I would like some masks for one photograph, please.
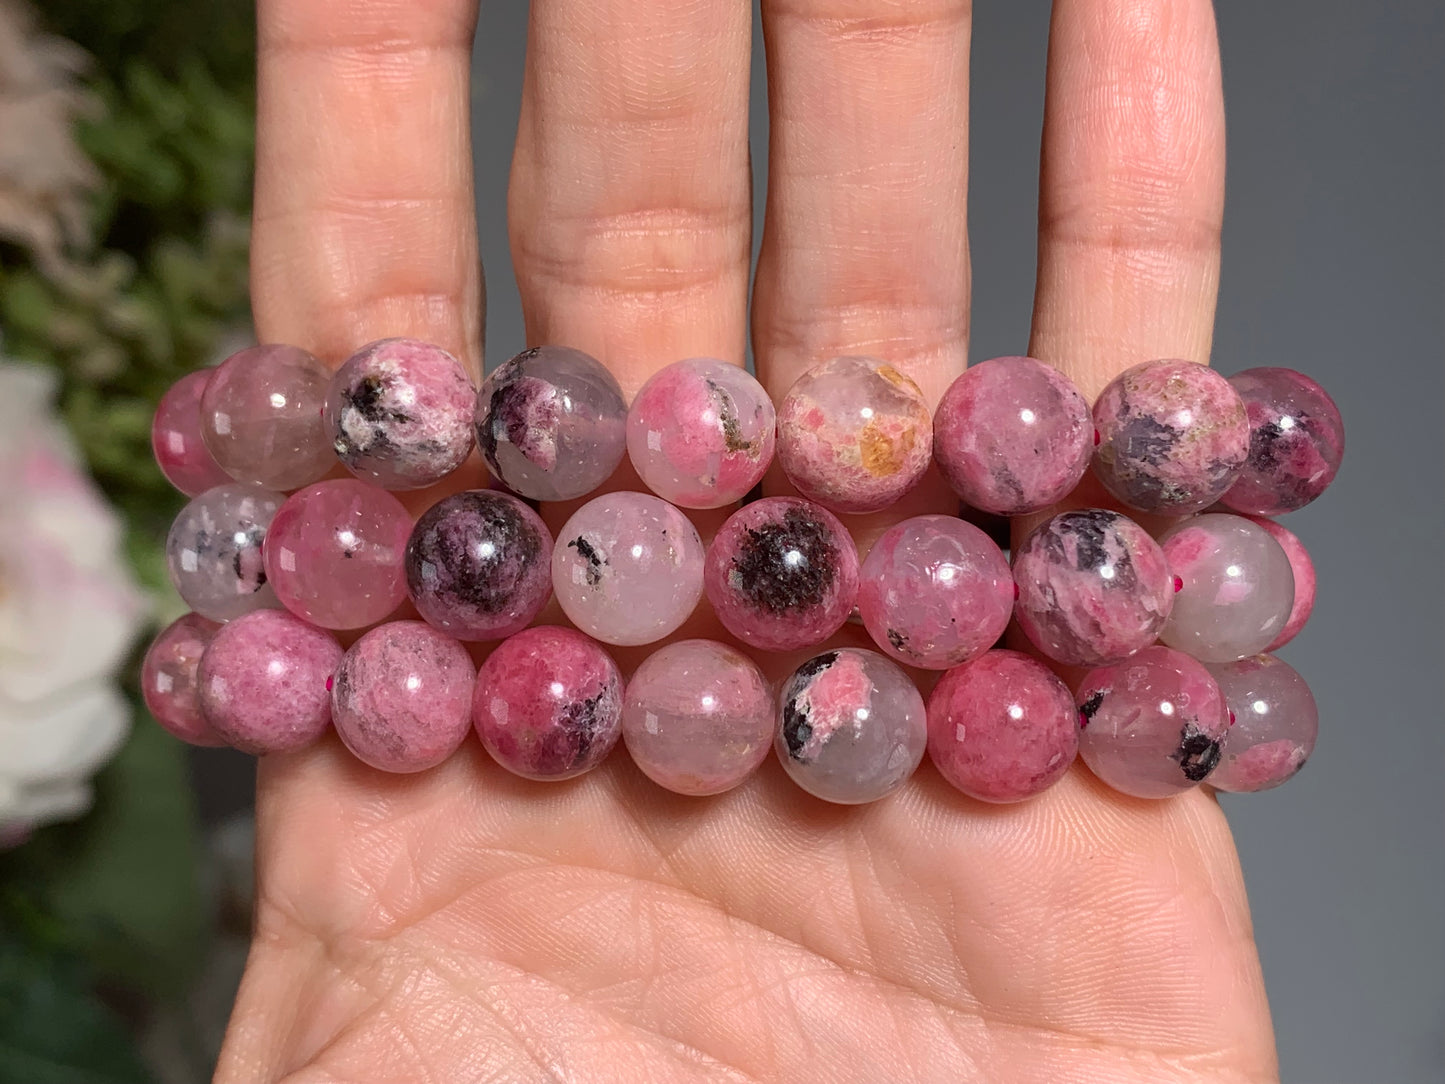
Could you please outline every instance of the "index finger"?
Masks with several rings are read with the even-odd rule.
[[[385,336],[415,336],[455,352],[478,377],[482,362],[481,272],[474,214],[469,119],[470,52],[477,7],[475,0],[258,0],[259,61],[256,181],[251,274],[254,319],[260,340],[296,343],[337,364],[363,343]]]

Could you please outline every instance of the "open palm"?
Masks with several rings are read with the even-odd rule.
[[[614,1081],[1265,1081],[1275,1078],[1273,1042],[1237,861],[1222,814],[1205,792],[1153,804],[1108,793],[1080,767],[1036,801],[994,808],[961,797],[927,766],[895,796],[865,808],[828,807],[797,790],[774,764],[736,791],[713,799],[681,799],[650,784],[621,754],[580,780],[544,786],[507,775],[473,742],[442,767],[415,777],[389,777],[358,764],[335,741],[261,765],[257,935],[217,1077],[223,1083]],[[510,228],[530,341],[575,345],[605,359],[630,394],[658,367],[686,355],[741,360],[747,339],[750,232],[747,101],[751,14],[747,0],[533,0],[524,103],[513,170]],[[911,374],[933,401],[966,363],[969,271],[965,220],[969,7],[966,0],[764,0],[772,123],[767,215],[751,328],[760,377],[776,398],[812,362],[844,352],[875,353]],[[467,122],[471,0],[261,0],[260,126],[253,284],[258,332],[338,359],[369,338],[406,333],[438,342],[480,367],[481,307]],[[1208,0],[1056,0],[1050,54],[1038,287],[1030,352],[1062,367],[1091,396],[1120,369],[1151,357],[1209,357],[1223,183],[1223,123],[1216,36]],[[924,485],[893,516],[951,509],[938,485]]]

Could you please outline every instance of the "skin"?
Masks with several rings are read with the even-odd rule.
[[[755,1081],[1263,1082],[1277,1079],[1269,1017],[1237,859],[1223,815],[1205,791],[1154,804],[1109,793],[1079,767],[1037,800],[997,809],[964,799],[928,767],[885,803],[857,809],[824,807],[789,785],[776,765],[719,799],[683,800],[649,784],[623,757],[547,793],[494,767],[473,743],[434,772],[388,778],[355,762],[334,741],[261,764],[256,937],[217,1077],[220,1082]],[[741,360],[746,340],[750,206],[746,130],[750,11],[744,0],[536,0],[509,215],[529,342],[566,342],[609,361],[628,395],[666,361],[701,354]],[[764,0],[772,122],[767,213],[751,335],[762,379],[776,400],[812,359],[846,352],[881,355],[911,375],[933,403],[966,360],[969,272],[965,220],[969,6],[960,0]],[[466,121],[473,8],[462,0],[261,0],[260,122],[252,280],[261,340],[298,342],[337,364],[358,344],[387,334],[428,338],[480,368],[481,298]],[[1215,305],[1223,182],[1223,115],[1215,28],[1207,0],[1056,0],[1050,48],[1036,303],[1028,353],[1061,366],[1090,399],[1122,367],[1153,357],[1208,358]],[[926,481],[901,508],[850,523],[865,540],[901,515],[950,509],[943,487]],[[774,674],[799,660],[760,659]]]

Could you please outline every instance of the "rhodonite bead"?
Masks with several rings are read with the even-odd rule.
[[[284,499],[283,495],[249,485],[233,483],[211,489],[190,501],[178,515],[169,532],[166,545],[167,563],[171,580],[183,600],[196,612],[215,621],[226,621],[256,609],[279,606],[263,567],[262,546],[267,530]]]
[[[817,504],[796,498],[774,497],[749,503],[731,516],[717,532],[707,551],[704,581],[707,596],[719,620],[732,634],[755,648],[772,651],[797,649],[819,643],[843,626],[857,598],[859,575],[858,557],[852,539],[837,518]]]
[[[599,361],[580,351],[555,345],[527,349],[503,364],[486,379],[479,392],[475,418],[477,444],[492,474],[510,489],[526,498],[547,501],[569,500],[589,494],[609,478],[626,452],[626,406],[619,384]]]
[[[212,729],[201,714],[197,686],[197,672],[201,656],[220,624],[189,612],[179,618],[158,634],[146,652],[141,669],[141,688],[146,706],[158,723],[171,734],[191,744],[201,746],[218,746],[226,744]]]
[[[682,512],[654,495],[632,492],[615,492],[593,499],[576,511],[560,531],[552,556],[552,588],[565,614],[581,631],[603,642],[620,646],[652,643],[677,629],[689,617],[702,595],[705,552],[697,530]]]
[[[766,391],[745,369],[714,358],[692,358],[673,363],[651,376],[635,397],[627,415],[627,445],[630,459],[640,478],[655,493],[674,504],[690,508],[716,508],[738,501],[761,480],[772,460],[775,444],[775,411]]]
[[[572,629],[554,626],[534,626],[512,636],[496,648],[478,670],[473,706],[473,722],[487,750],[503,767],[525,778],[551,781],[567,779],[582,774],[602,761],[621,736],[622,678],[613,660],[599,645]]]
[[[867,631],[882,651],[902,663],[932,669],[946,669],[963,663],[989,649],[1005,631],[1013,606],[1013,582],[1008,563],[997,545],[980,529],[955,517],[929,514],[901,521],[877,539],[861,567],[858,597],[859,612]]]
[[[217,630],[202,657],[198,672],[199,703],[205,719],[220,738],[241,751],[256,754],[293,750],[309,745],[323,734],[330,722],[330,685],[343,651],[331,635],[282,610],[262,610],[238,618]]]
[[[347,650],[337,669],[331,691],[331,719],[344,744],[364,763],[384,771],[403,773],[423,771],[447,759],[462,743],[470,729],[475,667],[466,649],[454,639],[419,621],[402,621],[385,624],[366,633]]]
[[[1162,550],[1143,528],[1119,513],[1098,508],[1058,514],[1037,527],[1015,552],[1012,570],[1019,593],[1013,609],[1022,630],[1040,651],[1053,660],[1072,666],[1094,666],[1124,658],[1154,642],[1169,616],[1174,599],[1174,586]]]
[[[264,565],[268,581],[282,605],[307,622],[329,629],[355,629],[374,624],[391,614],[406,596],[403,559],[412,521],[404,506],[391,494],[354,479],[338,479],[319,482],[288,496],[271,522],[264,545]]]
[[[336,457],[358,478],[388,490],[412,490],[436,483],[461,466],[472,449],[476,391],[461,362],[440,347],[409,338],[392,338],[375,341],[353,354],[332,377],[326,394],[324,420]]]
[[[416,523],[406,548],[405,571],[408,592],[420,615],[433,626],[461,640],[496,640],[517,633],[532,621],[551,598],[553,538],[538,515],[523,502],[505,492],[476,490],[454,494],[431,507]]]
[[[780,724],[775,743],[778,757],[792,780],[814,796],[839,804],[862,804],[885,797],[906,782],[921,761],[927,742],[926,709],[912,678],[889,659],[874,652],[847,647],[816,656],[798,667],[782,686],[778,697]]]
[[[227,358],[213,373],[201,397],[201,433],[216,462],[234,479],[276,490],[293,490],[323,477],[336,461],[321,414],[331,373],[319,359],[298,347],[274,344],[251,347]]]
[[[1273,652],[1292,641],[1306,624],[1314,608],[1316,592],[1316,575],[1313,563],[1306,549],[1297,536],[1276,522],[1264,517],[1246,516],[1249,520],[1267,532],[1283,549],[1290,565],[1294,590],[1290,613],[1283,629],[1265,650]]]
[[[920,480],[932,457],[932,419],[919,387],[904,374],[876,358],[848,356],[829,360],[805,372],[787,393],[777,412],[777,452],[783,470],[802,495],[840,513],[876,512],[894,503]]]
[[[1161,536],[1160,545],[1179,586],[1171,613],[1160,634],[1161,641],[1205,662],[1227,662],[1261,652],[1284,631],[1293,605],[1293,578],[1289,560],[1281,546],[1263,528],[1239,516],[1209,512],[1181,522]]]
[[[1120,792],[1142,798],[1164,798],[1196,786],[1216,768],[1229,724],[1228,711],[1217,683],[1202,664],[1177,650],[1155,645],[1124,661],[1088,672],[1077,692],[1080,755],[1098,778]]]
[[[1127,506],[1147,512],[1180,515],[1202,510],[1219,499],[1240,474],[1249,452],[1249,425],[1242,400],[1229,381],[1206,366],[1189,361],[1159,360],[1133,366],[1108,384],[1092,407],[1099,442],[1093,460],[1093,470],[1108,491]]]
[[[154,457],[164,476],[177,489],[189,498],[206,490],[232,481],[230,476],[221,469],[204,443],[200,428],[200,399],[213,370],[205,369],[189,373],[174,383],[160,399],[153,419],[151,438]]]
[[[1317,738],[1318,718],[1316,703],[1307,683],[1291,666],[1272,656],[1263,654],[1237,661],[1209,667],[1234,718],[1219,765],[1209,778],[1209,784],[1227,792],[1253,792],[1274,788],[1294,776],[1312,753]]]
[[[1045,509],[1070,495],[1087,469],[1093,452],[1093,424],[1088,403],[1069,379],[1051,366],[1030,357],[1000,357],[972,365],[947,389],[935,412],[933,456],[951,487],[969,505],[997,515],[1014,516]]]
[[[757,665],[734,648],[713,641],[697,639],[665,645],[643,661],[627,684],[622,719],[623,739],[635,763],[649,778],[670,791],[687,795],[712,795],[731,789],[748,777],[765,759],[771,747],[776,725],[775,706],[769,685]]]
[[[1318,383],[1301,373],[1288,368],[1262,367],[1241,372],[1228,379],[1245,403],[1250,430],[1249,454],[1241,474],[1220,500],[1236,512],[1273,516],[1299,509],[1317,498],[1335,478],[1343,455],[1345,439],[1342,419],[1336,404]]]
[[[1060,779],[1074,759],[1078,746],[1075,705],[1071,693],[1061,680],[1039,661],[1016,651],[995,649],[944,674],[928,700],[928,749],[931,760],[948,782],[968,796],[988,802],[1015,802],[1038,794]]]

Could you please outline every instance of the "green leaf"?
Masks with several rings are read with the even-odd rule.
[[[75,962],[44,950],[39,944],[20,940],[6,931],[0,932],[0,1081],[34,1084],[150,1084],[151,1079],[122,1024],[94,994]]]
[[[92,963],[102,978],[160,996],[180,994],[192,976],[208,928],[200,891],[196,818],[180,745],[142,714],[122,752],[97,776],[95,809],[81,821],[42,828],[29,843],[0,858],[0,883],[52,918],[65,933],[70,951]]]

